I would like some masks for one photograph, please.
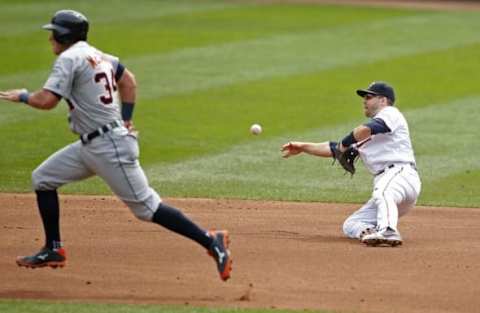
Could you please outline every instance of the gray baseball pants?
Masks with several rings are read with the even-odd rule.
[[[131,210],[137,218],[147,221],[151,220],[161,201],[160,196],[149,186],[148,181],[138,159],[139,151],[137,137],[131,134],[123,126],[115,128],[85,144],[79,140],[59,150],[52,155],[32,172],[32,182],[34,190],[54,190],[68,183],[85,179],[97,175],[107,183],[111,189]]]

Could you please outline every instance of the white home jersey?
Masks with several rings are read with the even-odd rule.
[[[408,163],[415,164],[415,160],[413,151],[407,122],[402,113],[395,106],[388,106],[383,109],[372,118],[376,119],[380,119],[384,121],[391,131],[391,132],[374,135],[359,148],[360,156],[367,169],[374,175],[383,170],[388,166],[394,164],[404,164]]]
[[[115,74],[118,64],[118,58],[104,53],[91,46],[86,41],[79,41],[58,56],[51,73],[43,88],[63,97],[69,105],[70,110],[69,117],[70,127],[72,131],[78,134],[82,134],[89,133],[104,125],[116,120],[121,120],[121,116],[116,83],[115,80]]]

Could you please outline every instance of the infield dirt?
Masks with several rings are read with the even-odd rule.
[[[68,265],[62,269],[27,269],[16,267],[15,256],[33,253],[43,244],[43,233],[33,194],[0,194],[0,205],[2,209],[0,254],[0,298],[44,299],[65,301],[182,304],[200,306],[311,309],[330,309],[345,312],[409,312],[414,313],[477,312],[480,305],[480,226],[480,209],[417,207],[399,222],[405,245],[397,248],[371,248],[344,237],[341,228],[343,221],[359,205],[196,199],[165,199],[169,203],[182,208],[186,214],[205,227],[226,228],[231,232],[234,265],[232,279],[225,283],[220,280],[213,261],[200,246],[158,226],[136,220],[126,207],[113,197],[61,196],[61,216],[62,232],[68,255]]]

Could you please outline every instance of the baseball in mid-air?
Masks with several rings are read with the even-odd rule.
[[[251,134],[255,135],[259,135],[262,131],[262,127],[258,124],[253,124],[250,128],[250,130]]]

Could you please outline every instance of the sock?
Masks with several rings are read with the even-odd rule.
[[[56,190],[52,190],[46,191],[36,190],[37,198],[37,202],[44,228],[45,234],[45,246],[50,249],[57,249],[62,246],[61,242],[59,226],[59,206],[58,195]]]
[[[158,224],[174,232],[182,235],[195,241],[207,249],[209,248],[213,240],[207,233],[206,231],[202,229],[185,216],[182,212],[175,208],[169,206],[163,203],[160,203],[152,219],[153,222]]]
[[[60,241],[55,241],[55,239],[52,243],[52,248],[53,250],[57,250],[63,247],[63,243]]]

